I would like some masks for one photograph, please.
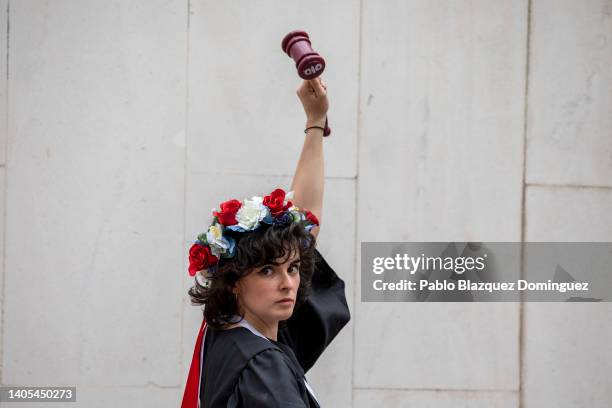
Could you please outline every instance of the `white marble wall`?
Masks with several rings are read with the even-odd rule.
[[[187,9],[185,1],[9,1],[8,108],[8,136],[6,168],[5,268],[3,310],[2,382],[8,385],[79,385],[78,406],[170,406],[179,400],[182,372],[180,335],[183,294],[179,271],[183,264],[185,132],[186,105]],[[6,52],[0,61],[6,63]]]
[[[210,210],[222,201],[289,187],[303,138],[304,116],[295,92],[300,83],[291,60],[279,48],[284,33],[299,28],[311,33],[314,48],[326,58],[332,134],[325,142],[326,187],[320,250],[345,280],[353,319],[307,376],[326,407],[608,407],[612,400],[611,309],[605,304],[389,304],[360,302],[359,251],[360,241],[612,241],[612,2],[601,0],[321,1],[95,0],[1,0],[0,5],[0,191],[0,380],[3,385],[78,385],[78,403],[65,406],[179,406],[202,312],[188,300],[187,251],[196,235],[210,222]]]
[[[525,241],[593,241],[612,242],[612,69],[612,2],[600,0],[581,2],[569,0],[538,0],[533,2],[531,13],[532,21],[527,121],[525,228]],[[551,406],[562,408],[577,407],[609,407],[612,403],[612,352],[612,308],[609,303],[567,304],[527,303],[524,308],[523,321],[522,383],[523,389],[522,401],[524,408]]]
[[[359,241],[435,241],[463,240],[520,241],[521,185],[523,147],[524,75],[527,7],[525,2],[437,2],[421,1],[388,3],[364,1],[362,35],[361,114],[358,185]],[[517,406],[519,385],[519,310],[517,304],[400,304],[356,303],[354,378],[354,407],[455,406]],[[381,197],[389,197],[381,206]]]

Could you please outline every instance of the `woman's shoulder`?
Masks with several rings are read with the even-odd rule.
[[[286,376],[293,371],[288,365],[287,361],[283,359],[281,348],[268,340],[254,334],[246,328],[240,326],[224,330],[212,328],[206,333],[204,367],[204,382],[203,391],[205,406],[213,406],[227,400],[234,391],[239,380],[242,382],[241,391],[244,398],[252,393],[257,393],[262,384],[271,385],[274,389],[278,384],[275,379],[277,375]],[[245,405],[238,403],[237,408]],[[290,378],[296,378],[292,374]],[[275,406],[273,405],[260,405],[264,406]]]
[[[215,348],[219,352],[221,348],[226,352],[221,354],[235,353],[242,354],[249,358],[255,353],[268,349],[278,348],[276,345],[261,337],[256,335],[246,328],[241,326],[231,328],[219,329],[211,328],[211,336],[212,342],[211,346]]]
[[[278,408],[297,407],[309,407],[306,387],[302,381],[303,371],[279,348],[270,348],[262,351],[253,356],[241,371],[235,388],[228,402],[228,407],[240,407],[245,406]]]
[[[269,367],[286,372],[289,370],[297,376],[303,375],[303,371],[299,365],[291,348],[280,341],[273,341],[262,337],[253,333],[247,328],[238,325],[237,327],[222,329],[213,329],[213,335],[211,348],[215,349],[210,354],[214,356],[223,356],[224,361],[233,360],[245,367],[249,366],[253,369],[259,367]]]

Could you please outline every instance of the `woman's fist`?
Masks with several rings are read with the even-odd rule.
[[[318,77],[311,80],[304,80],[303,82],[296,92],[303,106],[307,119],[307,125],[315,125],[324,126],[329,104],[327,94],[327,88],[323,81]]]

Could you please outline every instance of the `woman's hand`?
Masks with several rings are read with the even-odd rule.
[[[309,126],[320,126],[324,128],[329,106],[327,95],[327,87],[319,77],[309,80],[305,80],[296,92],[303,106],[307,118],[306,125]]]

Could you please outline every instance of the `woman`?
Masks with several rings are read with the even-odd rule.
[[[343,283],[315,247],[320,225],[324,182],[323,149],[322,145],[328,107],[326,85],[318,78],[304,82],[296,92],[306,112],[305,140],[289,195],[277,188],[270,195],[239,201],[234,199],[222,203],[206,233],[200,234],[190,250],[190,274],[196,277],[195,285],[188,291],[193,304],[204,305],[204,319],[195,347],[193,360],[183,398],[183,408],[207,408],[230,407],[321,407],[320,403],[304,375],[350,318]]]

